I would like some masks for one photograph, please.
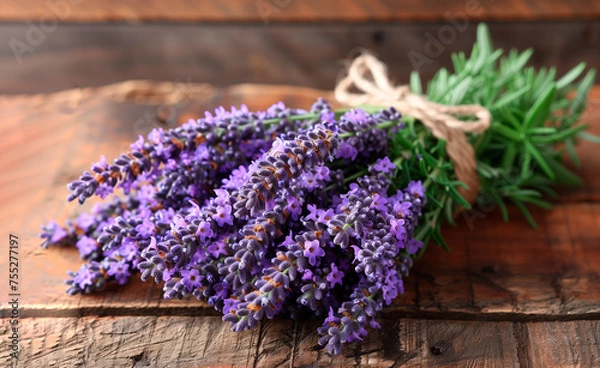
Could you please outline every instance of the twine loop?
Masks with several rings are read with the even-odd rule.
[[[334,94],[337,101],[348,106],[371,105],[393,107],[404,115],[411,116],[417,119],[429,129],[436,138],[446,140],[446,151],[453,162],[457,179],[466,184],[469,189],[459,188],[459,192],[470,203],[474,203],[477,197],[479,186],[475,154],[473,148],[467,140],[464,132],[475,133],[483,133],[491,125],[491,114],[487,109],[479,105],[445,105],[432,102],[422,95],[413,93],[407,85],[395,86],[390,82],[385,65],[372,55],[365,53],[356,58],[349,67],[347,74],[336,86]],[[468,118],[470,121],[462,121],[457,117]]]

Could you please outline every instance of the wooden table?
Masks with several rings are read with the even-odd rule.
[[[486,208],[470,227],[462,218],[456,228],[446,227],[443,232],[451,247],[450,255],[433,245],[416,265],[406,283],[406,293],[382,313],[383,330],[372,332],[363,344],[346,347],[341,356],[332,358],[317,347],[316,323],[281,319],[265,322],[253,331],[234,334],[213,310],[194,299],[167,301],[161,298],[160,287],[136,281],[95,295],[69,297],[65,292],[66,270],[77,269],[81,262],[74,247],[42,250],[36,237],[40,224],[52,219],[67,219],[82,210],[76,203],[66,203],[66,183],[74,179],[103,153],[113,158],[135,138],[156,126],[173,126],[216,106],[246,103],[253,109],[263,108],[278,99],[299,107],[308,107],[316,96],[329,93],[305,88],[238,85],[224,90],[197,84],[136,81],[96,88],[78,89],[50,94],[0,97],[1,125],[0,223],[2,227],[2,252],[8,253],[8,234],[19,236],[19,327],[21,355],[18,361],[20,367],[85,367],[310,366],[361,367],[424,366],[492,366],[503,367],[600,366],[600,159],[598,147],[584,141],[578,148],[584,165],[575,170],[586,179],[584,188],[563,189],[552,211],[533,211],[541,228],[534,230],[511,208],[511,222],[503,224],[499,211]],[[0,291],[0,361],[7,367],[17,362],[10,359],[8,318],[12,310],[7,302],[8,284],[2,280]],[[600,135],[600,87],[594,89],[584,119],[590,123],[592,132]],[[0,271],[6,281],[8,254],[1,254]]]

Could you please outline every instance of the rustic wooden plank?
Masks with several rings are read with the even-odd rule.
[[[0,202],[0,223],[21,238],[21,269],[23,300],[27,308],[22,312],[29,316],[136,315],[152,313],[190,315],[208,315],[216,312],[195,300],[162,301],[160,287],[142,283],[136,278],[124,288],[110,287],[107,292],[83,297],[67,297],[63,283],[67,270],[79,268],[80,262],[75,248],[42,250],[36,237],[40,224],[52,219],[67,219],[83,209],[75,203],[65,203],[65,183],[72,180],[102,153],[113,158],[137,136],[158,125],[157,116],[161,115],[167,126],[183,121],[210,107],[247,102],[251,108],[264,108],[274,101],[283,100],[296,106],[309,106],[313,99],[324,92],[307,88],[240,85],[224,89],[190,83],[162,83],[138,81],[98,88],[85,88],[48,95],[0,97],[0,109],[5,119],[0,131],[6,139],[0,141],[0,150],[11,154],[0,156],[0,166],[12,174],[0,177]],[[498,211],[479,207],[480,214],[459,218],[459,228],[448,227],[443,231],[452,248],[451,255],[433,245],[416,264],[412,275],[406,282],[406,294],[385,312],[389,315],[426,315],[432,318],[476,318],[483,313],[494,319],[582,318],[600,313],[599,269],[600,207],[597,201],[600,185],[594,174],[600,167],[591,146],[583,146],[582,159],[586,173],[591,172],[582,195],[568,194],[553,211],[533,211],[542,229],[531,229],[515,209],[511,207],[511,223],[503,224]],[[592,130],[600,128],[600,114],[589,114]],[[7,305],[1,304],[0,316],[10,312]],[[7,285],[1,283],[0,294],[5,295]],[[0,269],[6,269],[7,259],[2,258]]]
[[[137,26],[121,24],[92,25],[86,24],[60,24],[54,31],[43,34],[39,40],[32,38],[28,24],[0,24],[0,60],[0,93],[34,93],[58,91],[78,87],[99,86],[131,79],[204,82],[223,86],[240,83],[292,84],[332,90],[345,59],[349,58],[360,49],[370,49],[389,65],[394,79],[400,83],[406,83],[412,70],[419,69],[423,80],[428,80],[441,67],[451,67],[450,53],[470,50],[475,37],[475,22],[471,21],[466,29],[453,32],[446,23],[367,23],[357,26],[333,23],[317,24],[274,24],[190,25],[155,24]],[[600,66],[600,49],[597,45],[600,34],[600,22],[567,21],[543,23],[491,23],[490,28],[495,45],[506,49],[535,47],[536,52],[531,64],[538,66],[556,66],[560,75],[582,61],[596,67]],[[439,31],[448,32],[438,51],[427,37],[439,38]],[[421,65],[413,64],[408,54],[412,51],[429,59]],[[504,2],[495,1],[505,9],[513,9]],[[10,46],[19,42],[24,43],[19,47]],[[408,8],[395,13],[403,14]],[[103,2],[88,2],[95,5]]]
[[[53,17],[63,22],[112,22],[116,21],[137,22],[167,21],[174,22],[296,22],[342,21],[347,22],[386,21],[445,21],[449,14],[466,14],[474,20],[487,20],[500,21],[594,19],[600,19],[600,8],[595,2],[582,0],[564,1],[532,0],[528,1],[516,0],[508,0],[501,3],[490,1],[475,1],[467,2],[427,0],[423,1],[407,0],[399,1],[385,0],[374,2],[359,0],[344,1],[344,6],[339,6],[339,2],[334,0],[277,1],[273,0],[240,0],[230,3],[224,3],[217,0],[200,0],[196,1],[174,0],[169,2],[132,0],[123,1],[111,0],[100,2],[89,2],[66,0],[47,1],[39,0],[31,0],[21,1],[12,0],[3,2],[0,8],[0,20],[9,21],[36,20],[42,18]]]
[[[215,366],[328,366],[337,367],[360,366],[364,367],[399,366],[413,367],[426,366],[481,366],[504,367],[519,366],[546,367],[594,367],[600,365],[600,348],[598,342],[599,321],[539,322],[520,323],[471,321],[433,321],[409,319],[384,320],[383,331],[373,331],[362,344],[352,344],[345,348],[341,356],[333,358],[317,347],[316,323],[306,321],[296,323],[297,337],[295,342],[290,331],[292,322],[281,320],[269,321],[252,332],[234,333],[217,317],[136,317],[37,318],[21,320],[19,367],[42,366],[46,367],[81,366],[107,367],[112,366],[152,367]],[[8,355],[8,344],[1,344],[0,359],[8,368],[13,361]],[[7,324],[3,323],[0,329],[0,337],[5,341],[9,334]]]
[[[521,366],[536,367],[600,367],[600,321],[594,320],[592,321],[555,322],[521,323],[515,324],[515,334],[519,343],[520,354],[519,355]]]
[[[296,367],[319,366],[344,367],[355,366],[368,367],[471,366],[510,367],[517,366],[517,346],[511,322],[434,321],[408,319],[385,320],[384,329],[371,332],[364,342],[347,346],[339,357],[331,357],[318,347],[317,324],[309,321],[297,323],[297,340],[293,339],[292,321],[280,320],[269,321],[253,331],[239,333],[229,332],[228,325],[215,317],[95,317],[77,318],[38,318],[21,320],[19,365],[23,367],[61,367],[65,366],[124,367],[190,367],[226,366],[231,367]],[[0,360],[8,367],[12,365],[7,343],[0,346]],[[4,322],[0,328],[0,336],[4,342],[10,333]],[[560,344],[554,349],[565,349]]]
[[[313,333],[314,325],[300,324],[299,343],[294,360],[294,366],[308,366],[313,362],[317,362],[323,366],[344,367],[352,366],[379,367],[416,367],[461,366],[518,367],[516,343],[512,330],[512,323],[508,322],[439,321],[432,321],[412,319],[402,319],[398,320],[383,320],[383,330],[373,331],[362,343],[349,345],[343,358],[333,358],[315,347],[318,343],[318,336]]]
[[[468,225],[459,221],[457,228],[446,228],[444,232],[451,249],[449,254],[442,249],[430,245],[424,257],[416,263],[414,282],[409,281],[407,296],[412,296],[416,313],[440,311],[464,313],[483,314],[491,318],[540,318],[551,316],[568,316],[600,313],[598,303],[600,292],[596,286],[600,274],[596,260],[600,257],[598,217],[599,207],[594,203],[559,204],[553,211],[534,211],[535,218],[539,221],[540,229],[536,230],[523,221],[517,209],[510,208],[511,222],[504,224],[498,211],[488,212],[484,218],[473,221],[473,230],[468,230]],[[401,298],[390,311],[410,311],[410,301]],[[501,317],[507,313],[513,317]]]
[[[100,318],[96,317],[56,319],[52,318],[26,319],[20,320],[20,355],[18,361],[19,367],[171,367],[208,366],[249,367],[254,366],[258,329],[244,333],[234,333],[229,330],[228,325],[217,318],[169,317],[153,317],[112,317]],[[0,348],[0,360],[9,368],[14,360],[8,355],[8,344],[3,344]],[[9,335],[8,324],[3,323],[0,334],[4,341]]]

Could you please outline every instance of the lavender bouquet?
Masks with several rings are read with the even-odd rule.
[[[224,107],[172,130],[157,129],[132,144],[131,149],[109,164],[104,158],[67,187],[71,192],[68,199],[82,203],[92,196],[111,197],[62,227],[53,221],[43,227],[43,247],[75,244],[86,263],[70,275],[68,294],[97,292],[107,283],[125,284],[136,272],[141,279],[163,284],[164,298],[181,298],[190,294],[216,308],[235,332],[256,327],[261,319],[282,315],[292,318],[322,317],[319,342],[332,354],[340,354],[342,344],[363,339],[368,327],[380,328],[375,316],[404,290],[403,281],[416,258],[431,240],[446,246],[440,232],[443,221],[451,222],[458,207],[469,209],[472,204],[461,195],[461,186],[445,148],[446,141],[438,139],[415,118],[402,116],[393,108],[373,107],[333,109],[321,99],[308,110],[290,108],[278,103],[265,111],[251,112],[244,106],[225,111]],[[515,203],[533,225],[527,205],[550,207],[541,194],[554,195],[548,184],[559,183],[576,184],[578,180],[561,162],[563,151],[555,145],[560,142],[575,159],[573,146],[577,138],[598,139],[584,132],[585,125],[576,125],[595,76],[592,70],[577,84],[573,83],[586,68],[582,64],[557,81],[553,70],[523,68],[532,52],[512,52],[507,56],[492,48],[486,26],[480,26],[471,58],[453,54],[454,74],[442,69],[428,85],[426,95],[431,101],[455,104],[480,104],[489,110],[493,119],[489,131],[468,136],[476,155],[481,192],[494,201],[506,215],[505,200]],[[411,80],[411,90],[422,92],[416,73]],[[117,189],[123,194],[110,195]]]

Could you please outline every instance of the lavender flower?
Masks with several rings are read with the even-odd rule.
[[[265,210],[267,203],[273,199],[277,190],[289,184],[292,180],[326,162],[333,159],[338,147],[336,133],[324,126],[317,125],[305,134],[293,135],[287,140],[277,140],[271,149],[259,160],[255,170],[244,185],[240,188],[237,200],[234,206],[236,217],[254,216]]]
[[[331,263],[331,270],[329,274],[327,275],[326,280],[330,283],[329,287],[332,288],[337,284],[342,284],[342,281],[345,273],[338,269],[335,263]]]
[[[43,227],[43,246],[75,244],[86,263],[68,280],[70,294],[95,292],[108,283],[124,284],[138,271],[142,280],[163,283],[163,296],[168,299],[193,295],[221,312],[234,331],[253,328],[262,320],[284,314],[296,319],[308,315],[324,318],[320,342],[331,354],[339,354],[343,343],[360,340],[366,336],[368,327],[379,328],[374,315],[404,291],[403,280],[412,265],[411,256],[424,245],[412,236],[426,199],[422,182],[410,182],[404,190],[395,189],[398,166],[387,157],[389,129],[401,129],[400,114],[391,109],[372,114],[358,108],[339,115],[324,100],[318,100],[309,111],[290,109],[279,102],[263,112],[251,112],[245,107],[228,111],[222,108],[172,130],[155,129],[146,138],[141,137],[111,164],[103,157],[77,180],[69,184],[70,200],[77,198],[81,203],[95,194],[103,199],[113,193],[117,194],[62,227],[53,222]]]

